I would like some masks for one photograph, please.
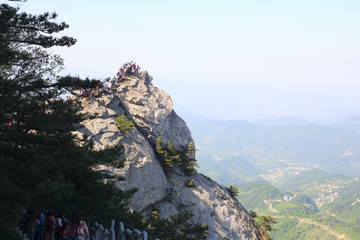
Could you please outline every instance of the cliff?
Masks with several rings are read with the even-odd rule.
[[[126,190],[134,188],[139,189],[130,200],[129,207],[141,213],[146,216],[151,212],[154,206],[161,211],[159,213],[163,218],[187,209],[191,209],[194,215],[192,221],[209,224],[209,239],[259,239],[258,233],[250,216],[237,200],[223,187],[203,175],[198,173],[188,176],[178,167],[174,166],[166,175],[155,153],[155,142],[158,137],[162,136],[164,144],[171,140],[178,150],[185,150],[193,139],[186,123],[175,113],[170,96],[156,87],[151,83],[152,77],[145,71],[138,74],[125,76],[117,88],[110,93],[102,94],[99,98],[83,100],[84,111],[93,114],[98,114],[96,118],[89,119],[83,122],[84,127],[79,130],[80,133],[88,135],[95,143],[95,148],[100,149],[110,146],[123,144],[126,159],[124,168],[118,169],[102,167],[113,174],[124,176],[126,181],[117,183],[119,187]],[[113,119],[123,114],[135,123],[135,128],[127,134],[120,132]],[[185,180],[194,180],[194,187],[190,188],[185,185]]]

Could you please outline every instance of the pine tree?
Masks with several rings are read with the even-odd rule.
[[[272,224],[276,224],[277,222],[273,217],[269,216],[257,216],[255,220],[255,226],[258,228],[261,235],[261,240],[272,240],[268,233],[269,232],[273,231],[277,231],[277,229],[276,228],[272,226]]]
[[[278,231],[277,230],[274,226],[273,228],[273,224],[276,224],[277,222],[274,218],[270,216],[266,216],[262,215],[263,216],[258,216],[256,212],[252,210],[249,211],[250,216],[254,219],[255,226],[258,228],[261,238],[261,240],[272,240],[268,232],[274,231]]]
[[[129,131],[131,131],[133,130],[135,125],[134,124],[131,120],[127,119],[127,118],[124,113],[118,117],[115,118],[115,123],[120,130],[122,132],[126,135],[128,135]]]
[[[124,203],[131,193],[121,191],[115,187],[115,177],[93,170],[100,164],[117,167],[121,165],[120,157],[122,148],[116,147],[99,152],[93,151],[93,143],[86,138],[78,139],[72,134],[86,116],[79,114],[81,107],[80,101],[60,101],[59,97],[68,90],[83,87],[96,86],[100,81],[82,81],[78,78],[68,77],[59,78],[57,75],[62,67],[63,61],[59,56],[51,55],[47,49],[56,46],[72,46],[77,40],[67,36],[57,37],[53,35],[67,28],[68,24],[55,22],[56,14],[45,13],[41,15],[32,15],[25,13],[19,13],[19,9],[3,3],[0,7],[0,222],[2,239],[15,239],[14,229],[21,216],[22,209],[26,209],[32,219],[38,211],[46,208],[68,212],[79,211],[89,220],[102,220],[121,217],[128,227],[132,227],[134,223],[140,223],[140,219],[135,215],[130,215],[120,202]],[[26,228],[29,234],[31,226],[31,221]]]
[[[149,235],[149,239],[153,239],[157,238],[165,240],[202,240],[207,238],[208,234],[208,228],[207,224],[203,223],[193,223],[189,220],[194,216],[192,212],[187,210],[184,212],[169,216],[170,217],[166,219],[160,218],[157,210],[154,210],[151,214],[150,219],[147,220],[149,224],[147,228]]]
[[[197,167],[201,167],[197,164],[197,160],[193,157],[195,157],[195,154],[196,150],[194,145],[194,141],[191,141],[188,145],[185,155],[186,162],[185,166],[186,166],[185,172],[188,176],[189,175],[197,173],[197,170],[194,168]]]
[[[179,161],[180,155],[177,153],[175,145],[169,141],[167,147],[163,147],[162,144],[162,137],[158,137],[156,141],[156,149],[160,162],[162,165],[165,171],[167,171],[169,167],[173,167],[175,163],[176,164],[179,164]]]
[[[238,195],[239,197],[239,189],[236,187],[231,185],[229,188],[227,188],[232,196],[236,198]]]

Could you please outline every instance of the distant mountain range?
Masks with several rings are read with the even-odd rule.
[[[360,117],[353,117],[346,119],[342,121],[341,121],[331,124],[332,126],[336,127],[353,132],[354,131],[358,133],[360,133]]]
[[[303,122],[295,118],[284,118],[273,121],[263,121],[263,125],[240,121],[207,121],[189,125],[198,150],[197,158],[201,166],[200,170],[212,177],[226,184],[239,183],[248,179],[257,179],[261,178],[271,182],[284,175],[294,175],[304,171],[318,168],[329,172],[345,174],[351,177],[360,177],[360,119],[354,118],[328,125],[323,125]]]
[[[297,126],[316,125],[321,125],[317,123],[312,121],[305,120],[299,117],[291,117],[283,116],[283,117],[268,119],[269,118],[255,120],[251,120],[250,122],[256,124],[266,126]]]

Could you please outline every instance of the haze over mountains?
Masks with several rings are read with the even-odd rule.
[[[292,91],[275,88],[256,87],[252,86],[244,87],[239,84],[220,81],[218,83],[206,82],[201,82],[203,83],[187,81],[169,82],[165,81],[159,81],[158,85],[172,96],[174,105],[179,113],[188,123],[206,120],[240,120],[244,119],[251,122],[265,124],[269,122],[257,122],[261,119],[270,119],[286,117],[290,117],[295,119],[289,119],[283,123],[292,124],[307,123],[314,122],[324,124],[332,123],[356,116],[360,117],[360,98],[353,95],[349,96],[342,92],[327,94],[309,90],[310,91],[299,90],[293,89]],[[301,118],[307,121],[303,121],[295,118]]]
[[[239,171],[244,174],[235,176],[245,181],[246,177],[253,176],[260,176],[268,181],[276,179],[278,174],[295,174],[299,172],[318,168],[329,172],[340,173],[353,177],[359,177],[360,169],[360,149],[359,118],[354,118],[328,126],[317,124],[307,124],[295,118],[299,125],[291,124],[291,118],[270,121],[265,125],[254,124],[244,121],[209,121],[190,125],[198,150],[197,156],[203,168],[209,170],[213,168],[218,176],[223,168],[217,165],[224,166],[223,172],[227,179],[217,179],[222,182],[228,184],[232,184],[231,175],[226,171]],[[233,168],[227,169],[228,164],[234,164]],[[280,125],[281,121],[288,123]]]

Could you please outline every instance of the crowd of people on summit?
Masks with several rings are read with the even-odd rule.
[[[74,212],[71,216],[71,219],[67,219],[64,213],[59,213],[56,219],[50,210],[45,213],[43,212],[38,213],[34,221],[32,228],[33,236],[29,239],[36,240],[85,240],[87,235],[89,235],[89,231],[85,221],[82,218],[78,212]],[[29,221],[28,216],[25,216],[23,220],[18,224],[18,230],[23,232],[26,221]]]
[[[119,70],[115,77],[113,78],[120,78],[124,75],[134,73],[138,73],[140,71],[140,67],[135,62],[131,61],[124,64],[123,65]]]
[[[71,93],[73,94],[84,97],[84,98],[91,97],[95,97],[99,96],[100,93],[105,92],[103,91],[108,92],[116,88],[116,84],[117,86],[122,80],[125,75],[129,75],[138,73],[140,71],[140,67],[135,63],[137,62],[130,61],[132,62],[127,62],[122,65],[115,76],[113,78],[106,81],[100,84],[95,88],[83,89],[83,88],[78,91]]]

